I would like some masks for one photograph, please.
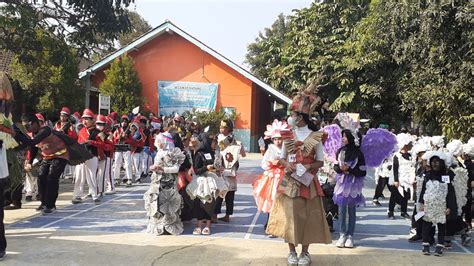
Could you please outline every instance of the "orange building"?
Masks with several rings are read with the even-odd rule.
[[[125,53],[133,58],[143,89],[142,93],[146,101],[146,107],[151,111],[159,114],[159,96],[158,81],[172,81],[206,83],[218,83],[216,105],[216,109],[227,108],[232,108],[239,114],[235,127],[235,136],[243,142],[247,150],[256,151],[258,147],[257,141],[262,135],[271,119],[273,112],[278,104],[285,106],[289,104],[291,100],[254,76],[244,69],[182,30],[168,20],[166,22],[146,33],[128,45],[109,55],[80,73],[80,77],[85,80],[86,88],[86,105],[94,110],[98,108],[98,94],[101,84],[105,77],[104,70],[108,69],[112,61]]]

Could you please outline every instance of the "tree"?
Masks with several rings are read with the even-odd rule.
[[[33,60],[29,55],[31,50],[39,51],[43,49],[41,40],[36,39],[36,31],[41,30],[54,35],[59,39],[65,41],[77,50],[79,56],[90,54],[99,44],[99,39],[113,40],[117,39],[118,35],[130,30],[130,22],[127,16],[126,8],[134,0],[112,0],[108,1],[86,0],[48,0],[38,1],[6,0],[0,7],[0,35],[2,39],[0,43],[0,50],[9,50],[18,56],[18,60],[25,62]]]
[[[123,33],[119,35],[118,40],[121,48],[127,45],[140,36],[147,32],[151,30],[152,28],[148,22],[136,12],[132,11],[127,11],[131,26],[130,31]]]
[[[57,112],[62,106],[68,106],[73,110],[79,110],[83,105],[82,101],[83,99],[82,91],[79,86],[77,78],[78,68],[79,63],[76,51],[72,49],[63,41],[58,39],[52,34],[38,29],[35,33],[35,38],[39,41],[44,49],[40,51],[32,50],[26,55],[33,61],[24,62],[20,60],[20,56],[15,56],[11,65],[12,71],[12,77],[17,80],[21,85],[23,90],[21,94],[22,98],[16,100],[27,105],[29,111],[44,111],[50,115]]]
[[[134,67],[133,59],[127,55],[125,55],[118,58],[112,62],[110,69],[106,70],[105,73],[106,77],[99,88],[100,92],[105,95],[111,96],[111,108],[118,113],[129,113],[134,108],[143,104],[144,100],[141,96],[142,86],[137,73]]]

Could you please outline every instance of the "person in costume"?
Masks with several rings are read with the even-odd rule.
[[[125,170],[125,178],[123,179],[123,183],[129,183],[133,179],[132,166],[132,157],[130,149],[129,142],[131,132],[129,128],[129,119],[127,115],[122,115],[121,120],[120,126],[114,131],[113,136],[114,143],[115,147],[114,158],[113,174],[116,181],[120,180],[120,172],[122,165]]]
[[[30,162],[32,163],[38,151],[34,146],[37,146],[41,152],[42,160],[39,170],[38,177],[39,184],[38,187],[41,198],[41,205],[36,209],[46,214],[52,213],[57,209],[55,204],[58,196],[59,184],[59,178],[63,173],[69,159],[69,154],[66,143],[61,138],[54,134],[52,129],[44,124],[41,127],[38,118],[34,115],[24,115],[22,118],[22,123],[25,127],[27,131],[32,133],[32,138],[23,140],[24,144],[29,146],[31,153]],[[26,167],[31,169],[31,164]]]
[[[286,168],[279,189],[279,193],[274,202],[271,210],[266,233],[272,235],[283,238],[289,246],[288,265],[309,265],[311,260],[308,250],[311,243],[321,243],[328,244],[332,241],[323,206],[323,200],[324,194],[316,176],[319,168],[323,165],[324,155],[322,141],[323,134],[312,122],[310,117],[318,103],[318,98],[315,94],[318,88],[316,84],[312,84],[302,91],[293,99],[291,116],[287,120],[293,130],[289,136],[283,137],[283,143],[280,164]],[[296,247],[301,244],[303,250],[298,258]]]
[[[461,158],[463,160],[463,164],[468,171],[468,183],[467,200],[466,204],[463,208],[463,215],[466,223],[469,229],[472,230],[472,201],[473,197],[474,179],[474,138],[471,137],[467,143],[463,144],[463,152]]]
[[[113,151],[114,147],[113,143],[109,138],[108,128],[110,124],[110,120],[108,123],[107,117],[103,115],[98,115],[96,119],[96,127],[99,132],[98,136],[103,143],[99,151],[99,160],[97,174],[98,193],[101,198],[106,191],[106,183],[109,183],[108,194],[112,194],[114,193],[111,174]]]
[[[340,237],[336,244],[337,247],[344,247],[351,248],[354,246],[353,239],[356,221],[356,206],[365,206],[365,199],[362,194],[363,183],[366,172],[365,158],[359,147],[361,143],[361,136],[355,130],[344,129],[342,132],[343,137],[342,141],[344,146],[337,152],[337,163],[333,169],[337,172],[336,179],[336,185],[334,192],[333,201],[339,206],[340,233]],[[346,216],[348,216],[348,223],[346,226]]]
[[[375,171],[376,187],[373,199],[373,205],[376,206],[381,206],[381,203],[379,202],[379,198],[385,198],[383,194],[383,191],[386,185],[388,187],[389,176],[393,175],[392,166],[393,168],[393,164],[392,160],[393,158],[392,156],[386,159],[385,159],[383,163],[378,167],[377,167]]]
[[[456,212],[452,211],[452,215],[448,216],[446,224],[445,248],[450,249],[452,246],[452,240],[454,240],[456,235],[461,235],[461,243],[463,246],[467,246],[471,243],[471,238],[467,224],[463,221],[462,214],[463,214],[462,209],[466,206],[468,199],[468,189],[470,185],[468,181],[469,180],[468,171],[465,167],[461,157],[460,157],[463,151],[463,145],[461,141],[454,139],[446,145],[447,154],[451,156],[451,165],[449,166],[450,170],[454,172],[454,177],[452,183],[454,189],[457,208],[456,207]]]
[[[181,150],[174,146],[173,138],[169,133],[165,132],[160,134],[155,140],[155,145],[158,149],[154,160],[154,164],[150,168],[153,172],[151,179],[150,187],[144,195],[145,207],[148,219],[147,232],[154,235],[161,235],[167,233],[174,235],[180,235],[183,231],[183,225],[180,219],[180,214],[183,203],[182,198],[178,191],[177,186],[178,174],[180,165],[184,162],[185,156]]]
[[[284,171],[284,167],[280,163],[282,143],[282,131],[290,132],[290,128],[287,123],[276,120],[274,120],[272,124],[267,126],[267,130],[265,133],[265,139],[271,139],[272,144],[269,144],[261,163],[261,167],[265,172],[256,179],[253,183],[253,193],[258,210],[269,214],[277,195],[279,185],[282,179]],[[265,230],[268,223],[268,218],[265,228]]]
[[[223,177],[225,178],[228,185],[228,191],[225,196],[226,209],[226,213],[224,217],[218,219],[225,222],[230,222],[230,216],[233,214],[235,194],[237,190],[237,173],[239,166],[239,158],[247,156],[242,143],[236,140],[233,134],[234,125],[232,121],[229,119],[221,122],[220,129],[220,133],[218,136],[218,154],[220,154],[224,168],[222,172]],[[221,213],[222,204],[224,200],[223,198],[218,198],[217,200],[214,218],[217,218],[217,214]]]
[[[454,189],[452,183],[455,174],[446,166],[450,164],[450,159],[448,155],[442,152],[436,151],[431,151],[424,154],[423,159],[428,160],[431,170],[425,176],[420,195],[420,212],[424,212],[423,221],[423,228],[422,237],[423,235],[422,252],[425,255],[430,255],[431,226],[436,225],[438,230],[437,244],[435,250],[435,256],[443,256],[446,231],[446,224],[447,216],[456,215],[456,202]]]
[[[415,204],[412,216],[412,229],[415,229],[415,234],[407,240],[411,243],[422,241],[423,221],[420,217],[417,217],[418,211],[420,208],[420,196],[426,173],[430,170],[426,160],[423,160],[423,155],[432,148],[422,142],[418,142],[413,148],[413,154],[416,155],[416,162],[415,166],[416,172],[416,177],[415,190],[416,188],[415,196]],[[429,244],[434,243],[434,229],[431,233],[432,238],[430,238]]]
[[[393,175],[390,176],[389,181],[389,189],[391,193],[389,202],[388,217],[390,219],[394,219],[394,209],[397,202],[400,203],[401,209],[401,216],[406,219],[410,219],[410,216],[407,212],[408,201],[410,197],[410,189],[413,189],[413,185],[415,181],[415,163],[410,152],[413,146],[413,139],[410,134],[402,133],[396,136],[400,150],[393,157]]]
[[[221,162],[219,157],[216,160],[215,152],[217,145],[217,141],[210,133],[201,133],[198,138],[199,142],[197,149],[192,153],[194,174],[191,183],[185,188],[189,196],[194,202],[192,211],[193,217],[197,219],[197,225],[192,234],[198,235],[200,234],[207,235],[211,234],[211,219],[213,215],[217,199],[225,196],[227,189],[224,179],[215,173],[220,167]]]
[[[86,148],[94,157],[75,167],[75,183],[72,204],[82,203],[84,184],[86,181],[89,189],[89,193],[92,197],[92,199],[96,205],[101,203],[98,191],[97,174],[99,161],[103,156],[104,141],[99,136],[100,132],[96,127],[94,119],[95,115],[91,109],[84,109],[82,116],[84,126],[80,131],[78,135],[78,143],[84,145]]]
[[[192,176],[190,175],[190,171],[193,163],[191,154],[189,150],[189,143],[187,147],[182,142],[181,138],[177,132],[171,133],[175,147],[179,148],[185,155],[186,157],[184,161],[181,165],[179,169],[178,178],[178,183],[177,185],[179,192],[183,199],[183,207],[181,211],[181,215],[180,217],[182,221],[188,221],[192,219],[192,210],[194,202],[189,196],[186,190],[187,187],[192,180]]]

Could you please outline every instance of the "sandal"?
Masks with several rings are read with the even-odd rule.
[[[205,227],[202,231],[202,235],[210,235],[211,233],[210,232],[210,228],[209,227]]]
[[[193,231],[193,235],[201,235],[202,233],[202,231],[200,227],[196,227]]]

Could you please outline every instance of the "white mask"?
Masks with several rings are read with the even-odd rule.
[[[293,117],[294,116],[290,116],[287,120],[287,122],[292,128],[296,128],[299,121],[298,119]]]

